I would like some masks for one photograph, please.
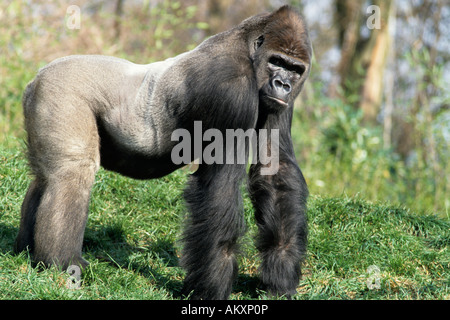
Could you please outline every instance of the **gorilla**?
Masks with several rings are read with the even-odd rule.
[[[69,56],[55,60],[40,70],[24,91],[23,104],[29,161],[34,177],[26,194],[21,210],[20,228],[15,244],[15,251],[30,250],[34,263],[41,263],[45,266],[55,265],[64,269],[72,265],[84,267],[88,264],[82,257],[82,247],[91,189],[99,166],[136,179],[153,179],[169,174],[185,164],[172,161],[172,149],[179,143],[172,136],[174,131],[181,128],[193,134],[195,123],[201,122],[203,133],[212,128],[223,133],[230,129],[255,130],[257,140],[263,140],[256,148],[265,148],[278,160],[278,170],[273,174],[261,174],[267,165],[260,160],[246,163],[200,163],[196,172],[190,175],[184,196],[189,216],[184,229],[181,265],[186,272],[182,293],[192,299],[228,299],[238,270],[236,259],[238,239],[245,232],[241,191],[242,184],[246,181],[255,213],[258,230],[257,247],[261,255],[260,279],[264,289],[274,296],[295,294],[301,274],[301,265],[305,257],[307,242],[306,202],[308,194],[306,183],[296,161],[290,133],[294,100],[298,95],[310,71],[312,50],[306,25],[301,15],[290,6],[284,6],[275,11],[251,17],[229,30],[210,37],[193,50],[164,61],[140,65],[118,58],[95,55]],[[278,131],[277,140],[273,145],[270,133],[265,140],[260,138],[258,130]],[[247,144],[245,150],[249,159],[251,149]],[[191,161],[197,157],[193,151]],[[224,146],[224,153],[231,152]]]

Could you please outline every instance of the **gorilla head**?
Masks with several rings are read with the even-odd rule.
[[[28,248],[32,252],[34,261],[66,268],[71,265],[85,266],[87,262],[82,257],[83,236],[88,214],[90,191],[99,166],[133,178],[150,179],[166,175],[182,166],[171,157],[176,142],[170,138],[177,129],[196,137],[195,123],[201,122],[201,133],[223,133],[228,130],[255,130],[259,149],[268,149],[279,160],[279,169],[271,175],[261,174],[266,164],[258,160],[249,169],[248,187],[259,229],[257,244],[261,254],[260,276],[265,289],[275,295],[289,295],[296,292],[307,243],[306,202],[308,193],[305,181],[295,159],[290,132],[294,100],[299,93],[310,70],[311,48],[305,24],[301,16],[290,7],[285,6],[272,13],[251,17],[232,29],[209,38],[193,50],[163,61],[140,66],[123,59],[101,56],[73,56],[57,59],[41,69],[33,81],[29,83],[24,93],[23,104],[28,141],[29,161],[35,176],[22,204],[20,230],[15,245],[17,252]],[[238,240],[244,229],[240,188],[246,174],[246,163],[200,163],[199,169],[191,175],[184,196],[190,215],[183,237],[184,245],[181,262],[186,271],[183,293],[193,298],[224,299],[228,297],[238,270],[235,255]],[[206,147],[194,140],[193,153],[187,159],[192,162]],[[258,130],[271,132],[264,136]]]
[[[260,18],[264,21],[262,28],[251,34],[254,39],[250,52],[257,75],[260,101],[260,105],[268,110],[277,111],[284,110],[297,97],[308,74],[310,69],[311,47],[306,27],[302,18],[294,11],[287,7],[283,7],[271,15],[265,15]],[[243,22],[244,25],[252,22],[255,18],[251,18]]]

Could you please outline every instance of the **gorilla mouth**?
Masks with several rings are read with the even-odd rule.
[[[264,98],[266,98],[284,107],[287,107],[288,105],[289,104],[285,101],[275,97],[267,95],[265,95]]]

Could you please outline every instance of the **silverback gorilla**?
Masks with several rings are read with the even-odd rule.
[[[71,56],[58,59],[42,68],[24,92],[23,104],[28,141],[28,155],[34,178],[22,204],[20,228],[15,245],[16,252],[29,249],[35,262],[66,268],[71,265],[87,266],[87,262],[82,257],[82,245],[87,218],[90,193],[99,166],[136,179],[151,179],[166,175],[183,166],[172,161],[171,152],[177,142],[170,137],[179,127],[192,133],[195,122],[201,121],[203,131],[213,128],[224,132],[229,129],[279,130],[277,147],[267,151],[276,155],[279,162],[277,173],[270,175],[260,174],[265,165],[261,161],[251,164],[248,175],[248,191],[254,207],[259,232],[257,247],[261,255],[260,280],[269,294],[290,296],[295,293],[301,273],[301,264],[305,256],[307,239],[306,202],[308,193],[306,183],[296,161],[290,134],[294,102],[309,74],[312,50],[304,20],[292,7],[284,6],[272,13],[250,17],[234,28],[209,38],[193,50],[161,62],[139,65],[117,58],[102,56]],[[246,163],[202,163],[190,177],[183,197],[190,214],[183,236],[182,266],[186,272],[182,293],[195,299],[227,299],[238,269],[235,257],[238,239],[244,231],[242,202],[240,188],[246,174]],[[270,136],[263,146],[270,146]]]

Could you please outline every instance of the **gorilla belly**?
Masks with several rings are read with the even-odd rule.
[[[171,159],[170,154],[164,155],[159,155],[147,154],[131,150],[119,142],[111,135],[107,131],[99,121],[98,124],[98,128],[100,139],[100,160],[101,166],[108,170],[116,172],[135,179],[152,179],[161,177],[171,173],[182,166],[179,165],[175,165]]]

